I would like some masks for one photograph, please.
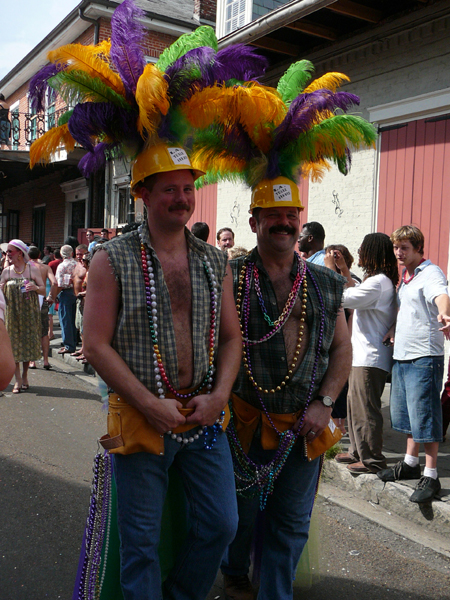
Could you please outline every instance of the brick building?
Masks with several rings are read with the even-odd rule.
[[[99,0],[82,0],[78,6],[9,73],[0,82],[0,90],[9,106],[9,123],[0,126],[0,143],[0,153],[0,243],[15,238],[36,242],[41,249],[45,245],[60,246],[68,235],[75,235],[82,242],[85,228],[97,230],[106,227],[114,232],[127,222],[142,218],[142,206],[132,200],[129,193],[130,165],[122,160],[111,161],[104,172],[87,179],[81,176],[76,165],[85,152],[80,147],[68,156],[61,151],[47,167],[37,165],[31,172],[28,166],[30,143],[57,123],[58,117],[65,109],[63,102],[55,95],[47,95],[45,113],[34,114],[29,105],[27,92],[30,79],[46,62],[47,52],[69,43],[93,44],[109,38],[111,33],[111,16],[121,1]],[[137,0],[137,4],[146,12],[142,22],[148,30],[144,51],[148,62],[156,62],[161,52],[183,34],[188,33],[200,25],[215,25],[215,3],[211,0],[166,0],[162,3],[151,0]],[[209,207],[202,207],[201,197],[194,220],[205,220]],[[214,213],[206,218],[215,220],[215,197],[213,198]],[[202,192],[205,199],[209,192]]]
[[[302,216],[303,222],[314,220],[322,223],[326,232],[326,243],[344,243],[354,256],[365,234],[376,231],[390,233],[401,225],[413,223],[422,229],[426,238],[425,254],[448,274],[450,213],[450,64],[449,60],[450,4],[447,0],[388,0],[308,0],[286,3],[275,0],[217,0],[217,29],[220,48],[239,42],[252,45],[269,58],[270,66],[265,82],[274,85],[291,63],[308,58],[315,66],[315,77],[330,71],[344,72],[352,81],[340,89],[360,95],[361,105],[355,111],[378,126],[379,136],[376,149],[354,152],[351,173],[345,177],[335,170],[330,171],[320,183],[301,182],[300,193],[306,208]],[[250,248],[256,243],[248,225],[249,190],[234,185],[220,184],[218,190],[217,227],[230,226],[236,231],[236,243]]]

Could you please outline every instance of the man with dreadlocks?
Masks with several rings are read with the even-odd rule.
[[[350,447],[348,452],[338,454],[335,458],[337,462],[348,464],[348,469],[354,474],[376,472],[386,468],[386,460],[383,454],[383,419],[381,411],[381,398],[387,378],[392,366],[392,348],[383,344],[384,338],[396,319],[397,309],[395,288],[398,281],[397,263],[390,238],[385,233],[373,233],[365,236],[359,250],[359,266],[363,269],[365,276],[361,285],[356,285],[342,254],[339,250],[334,250],[335,258],[334,264],[347,279],[347,288],[344,292],[344,308],[355,309],[352,325],[352,347],[353,357],[350,377],[347,403],[348,409],[347,416]]]
[[[255,596],[248,577],[252,536],[263,542],[253,573],[260,572],[259,600],[291,600],[296,567],[308,536],[310,517],[318,483],[322,458],[307,459],[304,445],[317,439],[329,426],[334,402],[348,377],[351,351],[344,314],[341,305],[343,278],[332,271],[306,262],[294,251],[299,232],[299,213],[303,209],[296,184],[283,177],[262,182],[253,190],[250,223],[251,229],[257,236],[257,246],[250,254],[232,261],[235,297],[240,315],[244,346],[244,360],[233,389],[233,420],[227,431],[233,454],[238,495],[239,521],[238,532],[222,563],[226,597],[231,600],[252,600]]]

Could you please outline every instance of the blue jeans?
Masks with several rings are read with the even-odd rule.
[[[216,443],[211,450],[205,450],[202,436],[192,443],[185,446],[165,435],[165,456],[142,453],[113,456],[118,500],[118,520],[121,543],[121,584],[125,600],[201,600],[205,599],[214,582],[224,551],[236,533],[237,523],[236,495],[231,456],[226,435],[220,432]],[[168,470],[173,463],[181,475],[189,507],[189,529],[187,537],[164,584],[164,594],[161,590],[161,579],[158,549],[162,511],[168,483]],[[181,436],[192,435],[192,431]]]
[[[293,590],[293,583],[298,562],[308,538],[310,519],[318,479],[320,459],[308,462],[304,459],[302,444],[297,442],[290,454],[275,484],[273,493],[268,499],[265,513],[263,545],[261,564],[261,577],[258,600],[292,600]],[[249,499],[238,497],[239,522],[237,535],[229,547],[222,563],[221,569],[224,574],[239,576],[247,574],[250,566],[250,552],[255,523],[259,509],[259,498]],[[263,450],[258,440],[254,440],[250,449],[249,456],[256,463],[265,464],[274,456],[275,451]]]
[[[442,425],[442,411],[440,398],[443,380],[444,356],[428,356],[406,361],[394,361],[392,376],[390,404],[391,424],[394,430],[411,435],[415,443],[422,443],[441,442],[443,430]]]
[[[72,288],[68,289],[63,289],[60,293],[58,298],[59,302],[59,319],[61,328],[62,340],[63,344],[70,352],[74,352],[76,348],[77,333],[75,325],[76,303],[76,297]]]

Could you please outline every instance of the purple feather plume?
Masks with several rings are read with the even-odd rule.
[[[45,98],[46,94],[49,88],[48,84],[48,80],[65,68],[65,65],[57,65],[50,63],[41,68],[32,78],[29,85],[29,93],[30,105],[32,109],[37,112],[44,112],[46,107]]]
[[[94,148],[95,138],[105,135],[112,140],[117,141],[126,141],[131,144],[139,143],[141,140],[136,128],[136,115],[132,112],[112,104],[113,103],[96,103],[89,102],[76,105],[72,115],[68,123],[69,130],[73,138],[86,149],[93,153]]]
[[[323,89],[307,94],[301,94],[291,103],[287,115],[279,127],[274,131],[274,142],[273,149],[275,152],[298,138],[303,133],[307,131],[316,123],[318,114],[324,111],[329,111],[333,112],[338,108],[345,112],[348,110],[351,105],[359,104],[359,96],[345,92],[332,92],[329,90]]]
[[[86,153],[78,163],[78,167],[81,173],[84,177],[88,177],[93,173],[105,167],[108,156],[110,152],[118,147],[118,144],[109,144],[102,142],[94,146],[93,150]]]
[[[274,179],[280,174],[279,163],[280,156],[279,152],[275,152],[271,151],[268,155],[268,162],[266,172],[266,177],[269,179]]]
[[[199,47],[191,50],[175,61],[172,65],[168,67],[164,75],[169,85],[168,94],[171,99],[171,104],[175,106],[191,97],[193,92],[204,88],[214,84],[213,66],[215,53],[213,49],[209,47]]]
[[[239,159],[244,160],[248,163],[253,158],[258,154],[258,150],[254,145],[247,133],[241,125],[239,123],[231,129],[228,129],[223,136],[224,144],[224,148],[226,149],[227,153]]]
[[[111,43],[110,58],[117,70],[124,84],[127,94],[128,99],[132,99],[135,93],[137,82],[143,71],[146,63],[141,45],[144,39],[145,33],[144,27],[139,23],[138,19],[144,15],[144,11],[136,6],[132,0],[125,0],[115,11],[111,20]]]
[[[268,65],[268,60],[264,57],[255,53],[255,49],[246,46],[242,44],[237,44],[221,50],[217,52],[214,67],[214,76],[217,81],[222,82],[232,79],[237,79],[243,81],[254,80],[263,75]]]

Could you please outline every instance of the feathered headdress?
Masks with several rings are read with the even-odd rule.
[[[347,174],[351,161],[351,149],[373,145],[376,138],[376,130],[372,125],[359,116],[346,114],[350,107],[359,104],[359,98],[353,94],[336,90],[341,83],[350,80],[345,75],[338,73],[329,73],[308,84],[314,66],[306,60],[293,64],[280,80],[276,89],[264,87],[254,82],[242,85],[235,90],[215,88],[205,89],[182,103],[181,110],[192,125],[198,129],[194,141],[192,158],[199,168],[206,171],[206,176],[196,182],[198,186],[224,179],[234,180],[240,179],[253,189],[262,180],[272,180],[281,176],[298,183],[299,176],[311,176],[313,180],[318,180],[330,166],[330,161],[334,162],[342,173]],[[199,110],[205,104],[207,109]]]
[[[111,40],[92,46],[70,44],[48,53],[50,64],[45,66],[30,81],[31,107],[37,111],[44,111],[46,94],[50,88],[57,91],[70,108],[60,118],[57,126],[35,141],[30,148],[30,167],[39,162],[48,163],[57,148],[63,146],[70,153],[78,143],[88,151],[78,165],[85,177],[104,166],[107,158],[124,155],[132,159],[146,147],[164,141],[181,145],[192,142],[194,134],[192,125],[180,109],[182,103],[195,97],[201,90],[213,86],[222,87],[253,79],[263,74],[267,64],[265,59],[246,46],[238,45],[217,52],[217,40],[212,28],[204,26],[189,34],[184,35],[162,53],[156,64],[147,64],[142,47],[146,32],[139,22],[144,13],[130,0],[126,0],[115,10],[111,23]]]
[[[58,120],[58,125],[33,143],[30,150],[30,165],[48,161],[60,145],[70,153],[78,143],[88,151],[78,165],[85,177],[104,166],[108,157],[126,156],[133,159],[144,150],[164,142],[183,146],[191,152],[191,159],[196,168],[206,172],[199,185],[225,179],[241,179],[253,189],[260,181],[283,176],[297,183],[299,176],[308,176],[318,180],[330,166],[329,161],[336,163],[341,172],[348,173],[352,149],[373,144],[376,136],[373,126],[360,117],[346,114],[350,107],[360,102],[357,96],[336,89],[349,78],[339,73],[329,73],[309,84],[314,66],[308,61],[300,61],[292,65],[280,80],[276,89],[259,84],[257,80],[264,72],[268,62],[245,45],[237,45],[218,51],[214,31],[209,27],[200,27],[191,34],[184,35],[162,53],[156,64],[146,64],[142,47],[145,31],[138,21],[144,14],[131,0],[126,0],[115,10],[111,23],[111,40],[94,46],[70,44],[49,53],[50,62],[29,82],[32,108],[43,110],[48,89],[56,90],[71,108]]]

